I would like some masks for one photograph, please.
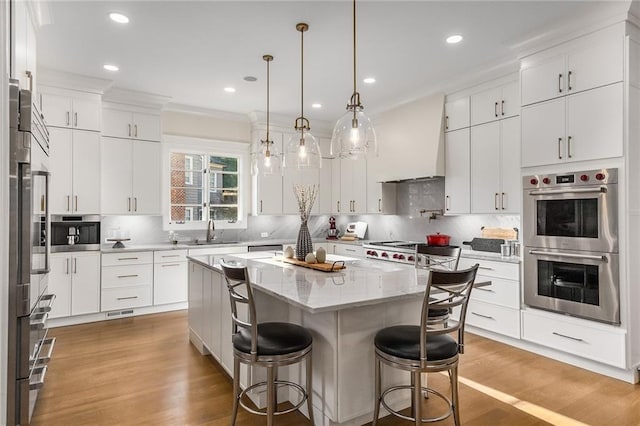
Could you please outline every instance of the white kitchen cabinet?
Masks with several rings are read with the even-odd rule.
[[[189,306],[188,313],[188,319],[190,332],[196,335],[200,341],[204,341],[203,335],[204,321],[203,315],[204,313],[204,296],[203,281],[205,268],[193,262],[188,262],[188,302]]]
[[[101,306],[101,311],[109,311],[147,306],[151,306],[153,302],[153,252],[121,252],[117,253],[102,253]]]
[[[56,300],[52,305],[51,318],[97,313],[100,309],[100,252],[77,252],[73,253],[51,253],[51,269],[49,277],[49,292],[56,294]]]
[[[331,214],[333,211],[333,200],[332,193],[333,187],[332,183],[333,165],[333,160],[328,158],[322,158],[322,167],[319,173],[319,191],[317,205],[318,205],[317,212],[319,214]]]
[[[471,96],[470,105],[470,121],[472,126],[511,117],[519,114],[520,110],[519,93],[519,88],[517,80],[501,86],[482,91]]]
[[[168,250],[164,251],[154,251],[153,305],[157,305],[173,303],[186,302],[188,298],[188,287],[187,282],[188,278],[187,263],[187,250]]]
[[[156,114],[148,112],[134,111],[127,109],[125,105],[119,106],[109,104],[104,107],[102,111],[103,127],[103,136],[119,138],[135,139],[153,141],[161,141],[161,120],[159,112]]]
[[[470,102],[469,97],[465,97],[452,101],[446,102],[444,107],[445,111],[445,132],[457,130],[466,127],[470,127]]]
[[[470,129],[466,128],[446,133],[445,140],[445,214],[462,214],[470,212]]]
[[[356,244],[334,243],[328,243],[329,248],[329,252],[332,254],[341,255],[351,257],[365,257],[365,251],[361,244]]]
[[[623,112],[624,106],[623,83],[617,83],[569,96],[529,106],[522,108],[522,167],[618,157],[623,155]]]
[[[395,183],[386,183],[369,180],[367,182],[367,214],[396,214],[396,201],[397,187]]]
[[[52,214],[100,214],[100,158],[98,154],[100,150],[100,135],[96,132],[49,127],[50,139],[51,202],[50,206]]]
[[[281,172],[267,175],[260,174],[252,177],[252,211],[253,215],[281,215],[283,212],[283,178]],[[253,146],[252,155],[259,150],[260,145],[260,141],[266,139],[266,131],[253,131]],[[282,143],[283,137],[282,133],[269,131],[269,135],[277,149],[278,153],[282,156]],[[283,157],[280,157],[281,162]]]
[[[159,214],[161,210],[160,201],[160,179],[161,147],[159,143],[154,142],[102,137],[101,143],[101,202],[103,214]]]
[[[366,204],[367,186],[366,176],[367,165],[365,160],[338,160],[340,167],[340,199],[338,213],[349,214],[361,214],[366,213],[367,206]]]
[[[518,162],[520,147],[520,121],[517,116],[507,119],[471,127],[470,146],[471,180],[471,213],[518,213],[520,209],[520,168]]]
[[[571,94],[622,81],[624,74],[624,29],[616,25],[523,59],[521,69],[521,102],[523,106]]]
[[[16,1],[11,3],[14,12],[12,32],[11,37],[13,41],[13,51],[14,55],[12,59],[12,77],[19,80],[21,88],[37,91],[37,87],[36,74],[37,70],[36,59],[36,23],[31,14],[29,4],[25,1]]]
[[[95,131],[101,131],[101,99],[100,95],[91,93],[48,87],[41,87],[41,93],[42,111],[48,126]]]

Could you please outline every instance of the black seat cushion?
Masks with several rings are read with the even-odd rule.
[[[258,355],[282,355],[303,350],[312,344],[312,334],[305,328],[295,324],[275,322],[262,323],[257,325],[258,340],[257,345]],[[242,352],[251,353],[251,333],[250,329],[242,328],[233,336],[232,341],[234,348]]]
[[[389,327],[381,330],[375,335],[375,344],[376,348],[390,355],[405,359],[420,360],[420,327],[412,325],[402,325]],[[427,361],[443,360],[453,357],[458,351],[458,345],[455,339],[448,335],[431,335],[427,337]]]
[[[430,318],[439,317],[444,317],[449,315],[449,310],[445,308],[432,308],[434,309],[429,309],[428,313],[428,317]]]

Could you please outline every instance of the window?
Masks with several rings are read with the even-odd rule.
[[[217,221],[216,228],[246,228],[246,209],[243,202],[248,201],[248,189],[245,185],[249,185],[250,181],[243,173],[248,173],[248,144],[212,141],[185,137],[170,136],[165,147],[165,162],[164,193],[168,195],[165,199],[164,213],[168,221],[167,229],[204,229],[210,218]]]

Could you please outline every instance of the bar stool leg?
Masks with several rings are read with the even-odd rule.
[[[452,399],[454,422],[456,426],[460,426],[459,400],[458,391],[458,368],[455,364],[450,371],[449,377],[450,376],[452,395]]]
[[[240,389],[239,382],[240,384],[240,362],[238,358],[234,357],[234,361],[233,384],[233,393],[234,397],[233,406],[233,410],[231,420],[231,426],[235,425],[238,410]]]
[[[378,420],[379,414],[380,405],[381,385],[381,364],[379,360],[378,360],[376,355],[375,366],[375,374],[374,383],[375,389],[374,394],[375,402],[372,426],[376,426]]]
[[[416,371],[411,373],[412,377],[412,383],[413,387],[412,394],[413,398],[412,405],[413,418],[414,417],[416,426],[420,426],[422,422],[421,421],[421,408],[422,403],[421,382],[421,371]]]
[[[313,392],[312,383],[312,354],[310,351],[305,362],[306,364],[306,381],[307,401],[307,405],[310,423],[311,425],[315,425],[314,421],[313,410],[312,396]]]
[[[274,406],[275,401],[274,392],[274,376],[275,376],[273,367],[267,367],[267,426],[273,426],[274,416],[275,407]]]

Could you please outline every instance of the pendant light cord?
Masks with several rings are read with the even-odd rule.
[[[301,116],[303,123],[301,130],[301,142],[302,142],[304,131],[304,33],[304,29],[300,31],[301,35]]]
[[[356,42],[356,0],[353,0],[353,83],[354,91],[353,89],[354,94],[357,93],[356,78],[356,69],[357,65],[356,56],[357,49]]]
[[[268,57],[266,58],[267,66],[267,97],[266,95],[267,101],[267,131],[266,135],[267,151],[269,151],[269,133],[270,111],[269,107],[270,103],[270,60],[273,58]]]

